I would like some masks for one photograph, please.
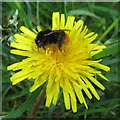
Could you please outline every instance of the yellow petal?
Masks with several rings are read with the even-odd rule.
[[[97,38],[98,34],[96,34],[92,36],[86,39],[85,38],[86,44],[87,44],[91,43],[93,41]]]
[[[19,55],[26,56],[30,56],[32,54],[28,51],[24,51],[18,50],[11,50],[10,53]]]
[[[55,89],[53,88],[55,88],[54,86],[51,90],[51,92],[47,93],[46,94],[46,106],[49,107],[52,101],[53,97],[54,93],[53,95]]]
[[[66,25],[65,26],[66,31],[67,30],[71,30],[72,29],[75,18],[74,16],[68,16]]]
[[[20,82],[25,79],[29,77],[34,70],[35,69],[29,69],[29,66],[27,66],[26,69],[23,70],[14,74],[10,79],[11,80],[13,85],[18,84],[16,83]]]
[[[72,41],[71,41],[75,46],[77,41],[78,43],[78,40],[80,40],[79,36],[80,38],[80,33],[82,30],[83,26],[83,22],[84,21],[80,20],[78,22],[77,20],[77,24],[76,22],[73,28],[72,27],[70,34],[69,35]],[[78,30],[79,28],[79,32]]]
[[[53,102],[51,102],[55,105],[56,105],[58,97],[60,91],[58,90],[60,89],[59,86],[59,81],[55,82],[55,88],[54,93]]]
[[[26,38],[24,36],[20,34],[15,34],[14,37],[16,38],[16,42],[24,43],[31,44],[32,44],[33,40],[34,39]]]
[[[53,104],[56,104],[58,98],[59,90],[59,86],[58,82],[54,82],[54,80],[51,81],[52,84],[48,83],[47,82],[46,93],[47,98],[46,101],[46,106],[49,107],[52,101],[53,98]]]
[[[73,81],[73,86],[77,96],[81,104],[82,102],[83,104],[83,100],[80,95],[80,91],[82,90],[82,87],[76,83],[74,82]]]
[[[9,45],[12,47],[23,50],[30,50],[28,51],[32,50],[32,46],[28,44],[24,44],[24,45],[21,43],[17,43],[13,42]]]
[[[34,91],[43,84],[47,81],[47,76],[49,75],[45,74],[42,76],[40,76],[37,78],[36,79],[33,86],[31,87],[29,91],[32,92]]]
[[[97,73],[98,75],[107,81],[108,81],[108,79],[100,73]]]
[[[90,67],[87,69],[85,70],[88,71],[90,73],[97,73],[98,74],[102,72],[100,71],[98,71],[91,67]]]
[[[84,103],[87,109],[88,109],[88,107],[85,100],[81,90],[80,87],[81,86],[78,86],[75,82],[73,86],[77,96],[80,102],[80,103]]]
[[[104,86],[93,77],[89,76],[87,76],[93,83],[101,89],[104,90],[106,88]]]
[[[74,29],[78,30],[78,28],[82,30],[84,22],[82,20],[78,20],[75,24],[73,28],[74,31]],[[80,30],[79,29],[79,31],[80,31]]]
[[[37,28],[38,32],[42,31],[42,28],[39,26],[37,26]]]
[[[44,73],[48,70],[45,70],[43,67],[42,69],[42,65],[40,65],[37,67],[36,68],[32,74],[32,78],[34,79],[43,74],[44,77]],[[36,82],[36,81],[35,80],[35,82]]]
[[[13,80],[14,79],[11,79],[12,83],[12,85],[14,85],[20,82],[29,77],[30,73],[28,74],[27,74],[18,78]]]
[[[92,56],[101,52],[102,51],[104,50],[102,49],[98,49],[100,50],[94,51],[91,52],[91,56]]]
[[[34,71],[35,70],[31,68],[30,70],[29,67],[30,66],[26,67],[27,68],[23,70],[14,74],[13,76],[12,74],[11,81],[17,80],[19,78],[25,76],[23,75],[32,74],[30,73]]]
[[[74,73],[74,72],[69,69],[70,68],[65,67],[65,65],[63,66],[62,64],[61,68],[63,71],[71,77],[75,79],[79,78],[79,75]]]
[[[39,33],[35,30],[37,29],[33,29],[33,32],[34,30],[35,34],[37,34]]]
[[[106,72],[110,71],[110,67],[103,65],[99,63],[95,63],[95,64],[90,65],[104,70],[104,71],[108,71]]]
[[[82,40],[87,32],[88,30],[86,25],[80,34],[80,38],[78,39]],[[81,31],[81,29],[77,30],[80,31]]]
[[[98,44],[93,50],[101,49],[105,49],[106,47],[107,46],[101,45],[99,46]]]
[[[60,26],[60,16],[59,12],[53,12],[52,19],[52,30],[59,30]]]
[[[93,32],[90,33],[84,36],[86,37],[83,38],[87,38],[93,35],[95,33]]]
[[[50,90],[52,87],[55,80],[55,75],[54,74],[56,73],[52,72],[49,72],[49,76],[48,81],[46,93],[47,91],[48,93],[51,92]]]
[[[92,96],[88,90],[87,89],[87,85],[83,82],[81,78],[79,76],[78,82],[83,89],[86,94],[89,98],[90,100],[92,97]]]
[[[92,85],[88,80],[88,79],[82,76],[81,77],[85,82],[88,86],[95,97],[99,100],[100,98],[94,87]]]
[[[70,91],[71,103],[73,112],[77,112],[77,107],[75,94],[73,91]]]
[[[36,34],[35,33],[31,31],[27,28],[25,26],[21,26],[23,27],[20,27],[20,30],[25,34],[31,38],[35,39],[36,38]]]
[[[91,98],[92,100],[92,95],[91,94],[87,88],[83,87],[83,89],[90,100]]]
[[[15,63],[13,64],[8,66],[7,69],[8,70],[13,70],[17,67],[21,67],[17,69],[21,69],[22,67],[21,66],[21,62],[17,62],[19,63]]]
[[[31,59],[29,58],[25,59],[24,58],[21,62],[15,63],[7,67],[7,70],[17,70],[21,69],[28,64],[29,61],[31,64]]]
[[[60,25],[60,29],[64,29],[65,23],[65,15],[63,14],[61,14],[61,20]]]
[[[84,65],[91,65],[92,66],[96,64],[101,61],[103,60],[101,59],[99,60],[94,61],[92,60],[85,60],[81,61],[81,64]]]
[[[65,106],[67,110],[70,109],[70,97],[68,93],[68,92],[63,89],[63,93]]]

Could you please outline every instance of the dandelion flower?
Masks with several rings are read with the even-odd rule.
[[[82,25],[85,23],[81,20],[75,21],[75,16],[68,16],[66,24],[65,21],[65,15],[63,14],[60,15],[59,12],[54,12],[52,18],[52,30],[66,30],[65,32],[67,36],[64,41],[66,41],[62,45],[61,51],[56,44],[51,44],[47,45],[45,50],[42,46],[39,50],[36,44],[35,41],[37,34],[42,30],[39,25],[36,30],[31,31],[23,26],[19,29],[23,32],[19,34],[15,34],[16,42],[11,42],[11,47],[16,48],[16,49],[11,50],[11,53],[27,57],[20,62],[11,65],[6,69],[15,71],[18,70],[20,71],[12,75],[10,79],[13,85],[17,84],[25,79],[33,79],[35,84],[30,88],[30,92],[34,91],[43,84],[46,83],[46,106],[49,107],[51,103],[56,105],[60,91],[61,90],[63,91],[64,101],[66,109],[68,110],[72,107],[73,112],[77,112],[77,97],[81,104],[83,103],[88,110],[88,107],[84,96],[83,95],[83,90],[90,100],[94,95],[97,100],[101,99],[94,87],[95,85],[102,90],[106,89],[104,87],[95,77],[96,74],[104,79],[109,80],[100,73],[102,72],[95,69],[96,67],[105,71],[109,71],[110,67],[100,64],[101,59],[99,60],[91,60],[92,56],[102,51],[106,48],[104,45],[98,45],[97,43],[93,43],[97,36],[94,32],[87,34],[88,28]]]

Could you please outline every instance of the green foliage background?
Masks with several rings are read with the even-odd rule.
[[[120,117],[120,103],[119,105],[120,98],[118,95],[120,87],[120,82],[118,79],[119,72],[118,69],[118,64],[120,60],[118,57],[119,47],[118,47],[120,39],[118,34],[119,30],[118,21],[120,21],[118,11],[120,6],[119,3],[113,2],[109,3],[103,2],[84,2],[54,2],[48,3],[40,2],[42,3],[36,2],[2,2],[2,26],[0,26],[3,35],[2,40],[3,45],[2,56],[3,61],[2,64],[2,74],[3,82],[2,86],[3,94],[2,93],[3,109],[2,116],[6,118],[28,118],[31,112],[35,102],[37,98],[40,94],[42,90],[43,86],[39,88],[39,89],[32,93],[29,92],[29,89],[33,83],[31,81],[25,80],[18,84],[13,87],[10,81],[10,77],[14,72],[6,70],[7,66],[13,63],[20,61],[23,58],[20,56],[10,54],[10,45],[9,47],[10,42],[15,40],[13,36],[15,33],[19,33],[19,27],[24,25],[30,29],[36,28],[37,25],[41,25],[44,28],[51,28],[51,18],[52,12],[58,11],[62,13],[66,14],[66,18],[69,15],[74,15],[76,18],[76,20],[82,19],[89,28],[89,32],[93,31],[99,34],[99,35],[96,41],[101,41],[100,44],[104,44],[108,47],[104,51],[94,56],[93,59],[98,59],[102,57],[103,59],[102,63],[111,67],[111,71],[107,73],[103,71],[103,74],[109,79],[109,83],[105,81],[100,78],[98,78],[101,83],[106,87],[105,91],[97,90],[101,98],[98,102],[94,97],[91,101],[86,98],[89,108],[87,111],[84,106],[78,103],[78,112],[73,114],[72,110],[68,111],[65,110],[62,93],[60,95],[57,106],[51,105],[50,109],[45,106],[45,98],[39,107],[37,113],[36,118],[74,118],[85,119],[83,120],[98,118],[105,119],[109,118],[116,119]]]

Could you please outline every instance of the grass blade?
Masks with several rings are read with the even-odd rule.
[[[41,25],[40,24],[40,20],[39,11],[39,2],[37,2],[37,9],[36,13],[37,17],[37,26]]]
[[[110,32],[119,21],[120,19],[120,17],[116,19],[110,26],[103,34],[97,41],[98,41],[98,43]]]
[[[68,15],[83,15],[93,17],[97,19],[102,19],[100,17],[91,12],[86,10],[76,9],[77,10],[72,10],[68,12]]]
[[[29,108],[30,104],[33,104],[34,103],[36,98],[39,96],[41,89],[40,87],[39,89],[32,93],[32,94],[23,104],[19,106],[19,108],[14,111],[11,112],[6,116],[3,118],[16,118],[20,116],[25,110]]]

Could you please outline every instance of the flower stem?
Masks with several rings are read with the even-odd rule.
[[[45,95],[46,90],[46,86],[41,93],[34,106],[31,114],[30,115],[30,120],[32,120],[32,117],[33,119],[35,115],[39,106],[41,103]]]

